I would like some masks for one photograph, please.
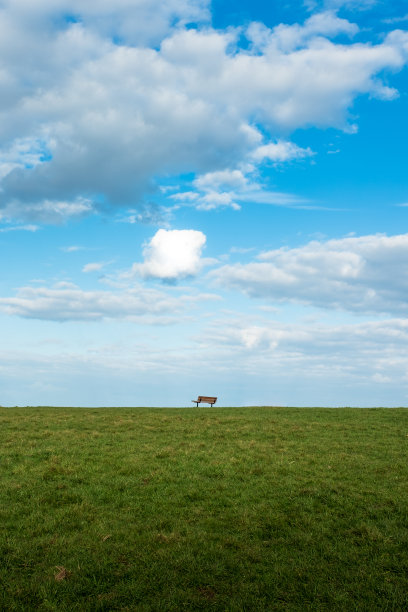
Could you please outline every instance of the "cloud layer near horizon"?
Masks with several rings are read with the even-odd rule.
[[[313,152],[279,140],[282,133],[309,126],[349,129],[348,110],[357,96],[365,94],[387,100],[398,94],[382,80],[383,70],[400,70],[408,59],[408,33],[396,29],[377,44],[352,42],[359,28],[329,9],[311,16],[304,24],[280,25],[272,29],[253,22],[245,31],[211,29],[206,1],[178,0],[164,3],[146,1],[109,3],[51,2],[30,3],[18,0],[3,2],[0,11],[0,49],[3,59],[1,77],[0,130],[2,148],[0,208],[3,218],[55,222],[115,206],[138,206],[155,187],[157,178],[166,174],[223,172],[240,164],[309,156]],[[204,194],[201,208],[234,204],[224,194]],[[245,48],[239,47],[239,36],[246,36]],[[198,29],[185,27],[191,21],[201,24]]]
[[[84,290],[72,283],[62,282],[49,287],[44,286],[38,287],[27,286],[19,289],[15,297],[0,298],[0,310],[4,313],[30,319],[65,322],[70,321],[99,321],[105,319],[125,319],[159,325],[173,323],[179,320],[172,317],[190,308],[198,301],[217,297],[207,293],[193,295],[188,293],[177,296],[172,296],[165,292],[136,285],[131,288],[116,290]]]
[[[257,261],[246,264],[226,265],[211,273],[221,286],[239,290],[252,297],[262,298],[276,302],[297,302],[323,308],[347,310],[353,312],[406,314],[408,291],[408,234],[394,236],[374,235],[311,242],[298,248],[282,248],[265,252],[258,256]]]
[[[174,313],[195,300],[187,295],[176,298],[165,291],[135,285],[134,277],[174,283],[189,276],[196,276],[196,285],[205,287],[201,295],[213,299],[218,296],[205,294],[210,280],[216,289],[238,290],[250,297],[274,304],[289,302],[316,307],[325,310],[341,310],[353,313],[402,315],[406,313],[408,290],[408,234],[389,236],[380,234],[312,242],[296,248],[281,248],[261,253],[251,263],[220,265],[216,259],[206,259],[201,256],[207,237],[201,232],[193,230],[158,230],[144,248],[144,261],[135,263],[130,270],[110,275],[113,285],[117,279],[129,286],[109,291],[85,291],[73,284],[62,283],[49,287],[24,287],[19,289],[16,297],[0,297],[0,311],[25,317],[53,320],[97,320],[105,317],[113,318]],[[104,263],[88,263],[81,269],[85,272],[99,271]],[[208,263],[216,267],[210,272],[203,274],[203,268]]]

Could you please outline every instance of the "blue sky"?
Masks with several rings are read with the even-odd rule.
[[[1,0],[0,5],[0,250],[3,264],[0,279],[0,401],[1,405],[184,406],[198,394],[218,395],[220,405],[378,405],[408,405],[408,180],[407,175],[408,3],[373,0],[311,0],[286,2],[181,0],[37,0]]]

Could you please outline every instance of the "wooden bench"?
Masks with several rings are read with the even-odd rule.
[[[198,396],[198,399],[196,400],[190,400],[195,403],[196,403],[197,406],[197,408],[199,403],[207,403],[211,404],[211,407],[217,401],[217,397]]]

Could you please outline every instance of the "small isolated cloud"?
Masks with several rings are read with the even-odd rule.
[[[210,172],[200,175],[193,181],[192,186],[197,191],[190,191],[178,192],[170,196],[170,199],[179,204],[193,206],[198,210],[213,210],[217,208],[224,208],[229,207],[239,211],[240,207],[235,200],[235,193],[246,189],[249,185],[249,181],[242,171],[237,169],[234,170],[226,169],[221,171]]]
[[[1,227],[0,229],[0,233],[5,233],[13,231],[25,231],[34,232],[38,231],[39,227],[36,225],[31,224],[27,224],[25,225],[9,226]]]
[[[401,23],[407,21],[408,21],[408,13],[406,14],[398,17],[398,16],[391,18],[383,19],[383,22],[388,24],[392,24]]]
[[[226,169],[226,170],[211,172],[207,173],[196,178],[193,183],[198,190],[207,191],[223,190],[230,189],[230,190],[243,189],[248,185],[248,180],[241,170],[236,169],[232,170]]]
[[[298,302],[324,308],[332,308],[360,312],[371,312],[406,313],[407,307],[408,277],[408,234],[393,236],[373,235],[324,241],[313,241],[299,248],[282,248],[266,252],[258,256],[257,260],[247,264],[226,265],[211,273],[222,286],[238,289],[251,296],[270,299],[276,302]]]
[[[206,173],[197,177],[191,185],[197,190],[180,192],[171,195],[170,199],[179,205],[192,206],[199,210],[211,210],[222,207],[229,207],[235,210],[241,210],[240,202],[268,204],[300,208],[321,208],[310,204],[310,202],[293,194],[272,191],[255,180],[253,174],[256,169],[253,163],[248,163],[240,169],[228,169]],[[268,157],[276,162],[309,156],[315,154],[309,149],[303,149],[292,143],[281,142],[258,147],[251,155],[251,162],[261,162],[264,158]]]
[[[82,272],[87,273],[99,271],[107,264],[104,262],[92,262],[83,266],[82,271]]]
[[[61,249],[63,252],[67,252],[67,253],[80,251],[85,249],[85,247],[76,245],[70,245],[72,246],[61,247]]]
[[[240,191],[222,192],[212,191],[208,191],[204,193],[190,192],[182,192],[172,195],[171,199],[176,202],[178,206],[183,205],[192,205],[198,210],[211,210],[221,207],[229,207],[235,210],[241,210],[241,203],[258,204],[264,204],[294,208],[299,209],[309,209],[314,210],[318,209],[329,210],[327,207],[323,207],[313,204],[308,200],[294,194],[274,191],[269,190],[261,185],[254,183],[248,183],[248,187]]]
[[[144,263],[135,263],[132,268],[133,272],[147,278],[157,278],[163,280],[172,281],[190,276],[197,275],[203,264],[201,257],[201,253],[206,241],[206,237],[201,231],[191,230],[168,230],[160,229],[145,247],[143,252],[144,258]]]
[[[241,206],[235,202],[233,194],[226,192],[222,192],[210,191],[199,197],[196,203],[196,208],[199,210],[213,210],[220,207],[229,207],[235,210],[239,210]]]
[[[250,189],[244,192],[235,195],[235,199],[241,202],[279,206],[298,209],[308,209],[312,210],[321,209],[328,210],[328,209],[314,204],[306,199],[290,193],[278,192],[265,189],[259,187],[254,189]]]
[[[252,156],[255,161],[260,162],[266,159],[276,163],[282,163],[305,158],[313,156],[315,154],[309,147],[305,148],[302,148],[292,142],[279,140],[277,142],[264,145],[259,147],[253,152]]]
[[[359,11],[367,10],[378,4],[379,0],[304,0],[304,4],[308,10],[312,11],[319,8],[323,8],[336,11],[342,8],[350,10],[354,10]]]

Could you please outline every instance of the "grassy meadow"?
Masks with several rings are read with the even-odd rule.
[[[233,611],[291,610],[389,611],[408,610],[408,409],[204,408],[182,409],[106,408],[0,408],[0,610],[17,610],[130,610],[151,611],[206,610]]]

